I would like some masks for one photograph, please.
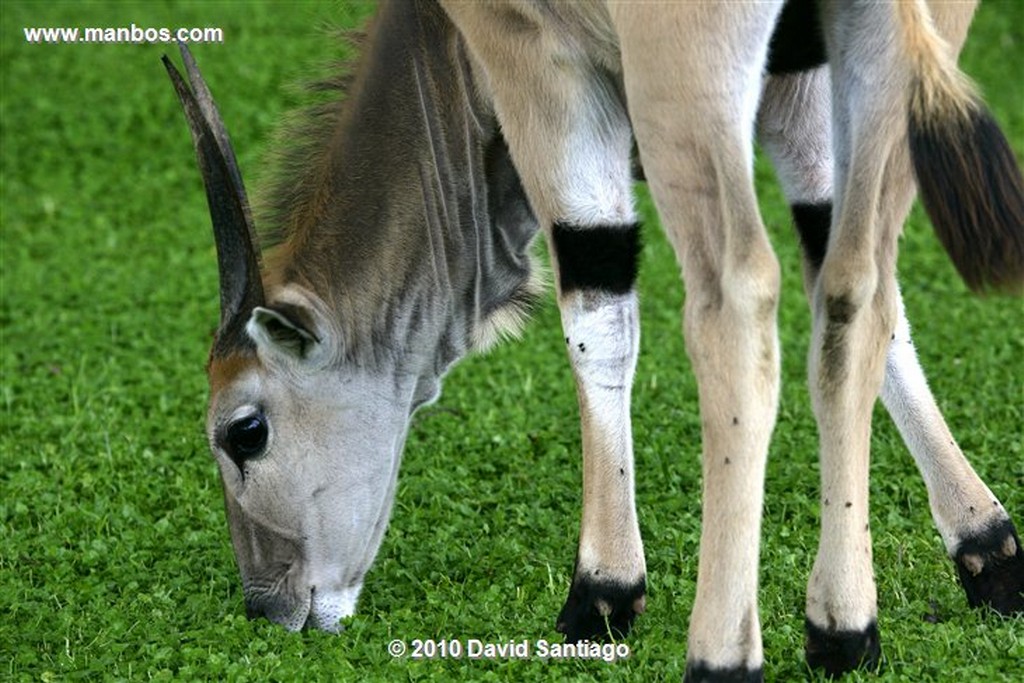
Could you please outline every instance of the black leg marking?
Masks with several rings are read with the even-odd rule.
[[[788,0],[783,8],[771,39],[769,50],[768,70],[770,74],[782,74],[809,70],[827,62],[826,48],[820,22],[818,3],[814,0]]]
[[[562,293],[585,288],[617,294],[629,293],[635,283],[641,246],[639,224],[585,227],[579,227],[555,222],[552,231],[553,241],[557,259]]]
[[[1011,521],[1007,519],[987,529],[978,535],[961,543],[954,558],[960,580],[964,587],[970,607],[990,606],[1001,614],[1008,615],[1024,613],[1024,554],[1019,537]]]
[[[840,631],[821,629],[809,620],[805,620],[806,639],[805,644],[807,663],[811,668],[823,670],[827,676],[834,677],[859,668],[874,671],[879,671],[882,657],[879,634],[876,622],[872,621],[864,631]]]
[[[857,310],[846,295],[826,296],[825,308],[826,326],[822,342],[821,373],[819,381],[830,389],[835,387],[845,378],[847,371],[846,365],[848,358],[847,331]]]
[[[741,666],[726,668],[718,668],[712,667],[702,662],[687,663],[686,671],[684,675],[684,683],[761,683],[764,679],[762,666],[751,670]]]
[[[599,581],[591,575],[580,576],[577,572],[571,587],[568,598],[557,619],[556,630],[565,635],[567,642],[578,642],[582,640],[604,640],[609,637],[622,638],[628,634],[637,615],[644,610],[646,586],[645,579],[641,578],[637,583],[630,585]]]
[[[796,203],[791,208],[794,222],[800,238],[805,257],[811,266],[816,270],[820,270],[827,250],[832,214],[832,202],[823,202],[812,204]]]

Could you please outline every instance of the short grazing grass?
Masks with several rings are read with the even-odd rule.
[[[543,304],[522,341],[465,362],[449,375],[443,400],[415,417],[390,530],[364,591],[359,612],[343,635],[295,634],[244,617],[241,592],[226,532],[217,476],[202,433],[206,393],[203,365],[218,310],[215,257],[202,193],[182,117],[158,58],[169,47],[154,45],[29,45],[22,39],[24,26],[220,26],[227,42],[195,48],[250,175],[259,164],[276,121],[301,98],[284,84],[300,80],[338,49],[317,28],[361,21],[369,6],[334,3],[3,3],[2,10],[2,268],[0,421],[0,679],[425,680],[678,679],[683,671],[687,616],[692,603],[699,529],[699,425],[695,389],[679,332],[680,289],[674,258],[658,230],[648,229],[642,272],[644,339],[635,393],[638,498],[649,566],[649,607],[629,641],[633,656],[618,663],[391,659],[386,645],[395,638],[557,639],[552,625],[570,582],[580,497],[576,405],[553,304]],[[924,488],[888,417],[877,413],[872,486],[876,565],[887,666],[879,681],[1020,680],[1024,655],[1024,621],[968,609],[929,517]],[[915,210],[903,240],[900,261],[904,294],[924,365],[954,431],[979,471],[1019,522],[1023,517],[1024,310],[1019,300],[973,298],[959,282],[920,211]],[[784,360],[783,398],[767,476],[761,603],[768,680],[804,679],[802,595],[817,541],[816,436],[804,385],[808,321],[799,281],[798,247],[769,171],[759,165],[764,216],[783,264],[786,286],[780,318]],[[982,6],[963,63],[982,85],[1021,157],[1024,151],[1024,4],[1009,0]]]

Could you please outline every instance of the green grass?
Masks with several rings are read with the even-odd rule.
[[[318,29],[325,25],[358,22],[367,12],[333,3],[3,3],[0,42],[2,142],[2,377],[0,389],[0,679],[422,680],[680,679],[688,615],[693,599],[699,520],[699,426],[695,390],[678,328],[682,293],[673,256],[658,230],[649,229],[642,268],[643,343],[635,395],[638,498],[649,566],[649,608],[630,639],[633,656],[624,662],[508,662],[392,660],[385,648],[394,638],[556,639],[553,625],[570,581],[580,500],[579,442],[575,399],[553,304],[544,303],[522,341],[465,362],[449,375],[442,401],[419,414],[413,424],[390,530],[365,587],[358,614],[343,635],[290,634],[267,623],[246,621],[214,464],[202,435],[206,390],[203,366],[218,312],[215,254],[186,128],[158,57],[169,48],[155,45],[27,45],[23,26],[221,26],[227,41],[195,49],[235,140],[243,169],[253,176],[278,117],[301,100],[286,84],[302,79],[337,49]],[[872,486],[875,553],[887,681],[1019,680],[1024,652],[1024,621],[968,609],[928,513],[924,487],[888,418],[877,412]],[[982,475],[1018,521],[1024,520],[1024,308],[1019,300],[972,298],[960,283],[919,210],[915,210],[902,243],[899,269],[923,364],[954,432]],[[804,679],[802,616],[804,586],[817,542],[816,438],[804,382],[808,319],[799,283],[798,248],[770,173],[759,167],[764,214],[786,274],[782,306],[783,398],[767,476],[761,603],[768,680]],[[982,6],[963,61],[980,83],[1022,158],[1024,153],[1024,4],[1010,0]]]

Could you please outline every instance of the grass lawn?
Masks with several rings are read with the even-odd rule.
[[[218,313],[216,258],[206,208],[184,121],[159,58],[173,46],[146,44],[33,45],[24,41],[23,26],[218,26],[226,41],[194,48],[233,137],[244,173],[255,176],[278,118],[303,100],[292,84],[338,52],[323,27],[361,22],[370,7],[345,3],[23,2],[4,0],[0,40],[2,146],[2,284],[0,300],[0,679],[465,680],[678,680],[683,673],[686,627],[694,593],[699,517],[699,422],[696,391],[678,330],[683,295],[672,254],[650,215],[642,266],[643,343],[634,396],[639,509],[649,569],[649,606],[629,641],[633,655],[624,661],[486,661],[393,659],[386,648],[393,639],[557,640],[554,622],[570,583],[580,503],[580,463],[576,403],[555,307],[548,297],[521,341],[464,362],[449,375],[442,400],[415,416],[391,525],[354,617],[343,635],[287,632],[264,621],[248,622],[228,538],[218,478],[202,432],[207,389],[203,367]],[[873,525],[885,669],[880,676],[854,674],[850,681],[1022,680],[1024,620],[969,610],[930,518],[923,484],[887,415],[877,411],[872,471]],[[952,429],[978,470],[1020,525],[1024,520],[1024,312],[1021,300],[972,297],[959,281],[920,210],[915,209],[901,246],[901,281],[923,364]],[[764,217],[782,262],[785,282],[780,321],[783,352],[783,397],[768,469],[761,580],[761,609],[768,680],[804,679],[802,600],[817,541],[816,434],[804,382],[809,320],[800,285],[798,247],[769,168],[758,167]],[[995,0],[981,7],[962,63],[979,82],[1020,157],[1024,159],[1024,2]]]

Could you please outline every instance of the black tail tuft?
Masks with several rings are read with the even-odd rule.
[[[910,149],[923,204],[945,249],[967,285],[976,292],[992,290],[1019,294],[1024,288],[1024,180],[1008,142],[989,112],[979,103],[940,120],[921,120],[912,106],[909,127]]]

